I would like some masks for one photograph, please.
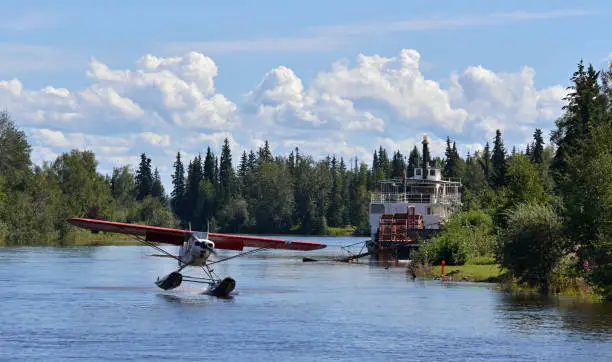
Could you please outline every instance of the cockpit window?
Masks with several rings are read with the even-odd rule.
[[[208,237],[208,232],[196,231],[192,231],[193,235],[196,237],[200,239],[207,239]]]

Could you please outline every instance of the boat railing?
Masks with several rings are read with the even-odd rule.
[[[430,204],[441,203],[452,203],[460,201],[460,195],[450,195],[438,196],[422,193],[383,193],[375,192],[371,194],[371,202],[376,203],[394,203],[398,202],[419,203],[426,203]]]

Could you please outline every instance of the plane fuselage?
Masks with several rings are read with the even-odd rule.
[[[214,242],[211,241],[206,238],[202,238],[192,235],[183,244],[179,252],[179,257],[181,261],[178,266],[183,266],[186,264],[190,266],[200,266],[205,264],[215,246]]]

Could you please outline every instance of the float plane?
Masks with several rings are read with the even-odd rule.
[[[183,281],[197,283],[208,284],[209,288],[205,293],[219,297],[227,297],[235,289],[236,281],[230,277],[221,278],[216,274],[211,266],[224,261],[267,249],[281,249],[307,251],[322,249],[327,245],[315,242],[291,240],[286,240],[274,238],[205,232],[178,229],[85,218],[72,218],[67,221],[78,227],[90,230],[95,233],[100,232],[117,233],[130,235],[142,243],[155,249],[161,253],[157,255],[175,259],[178,263],[178,269],[155,282],[158,287],[164,290],[169,290],[178,287]],[[215,249],[241,251],[241,253],[218,260],[210,261],[209,256],[217,254]],[[197,277],[180,274],[186,267],[195,267],[202,269],[203,277]],[[168,244],[180,246],[178,255],[172,254],[156,244]],[[244,248],[255,248],[247,251],[242,252]]]

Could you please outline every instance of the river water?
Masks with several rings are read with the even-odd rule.
[[[156,278],[173,270],[176,265],[171,259],[151,257],[151,248],[136,246],[72,247],[64,248],[38,247],[0,248],[0,360],[48,361],[78,359],[131,361],[188,360],[286,361],[364,360],[537,361],[612,361],[612,306],[581,305],[572,299],[512,297],[496,290],[493,285],[415,280],[407,276],[403,268],[383,268],[371,263],[343,264],[324,262],[302,263],[301,256],[341,255],[341,246],[361,240],[353,238],[301,238],[322,241],[332,246],[315,252],[266,251],[221,263],[215,271],[222,276],[231,276],[237,280],[236,295],[227,300],[201,295],[200,285],[184,284],[175,291],[161,291],[153,283]]]

